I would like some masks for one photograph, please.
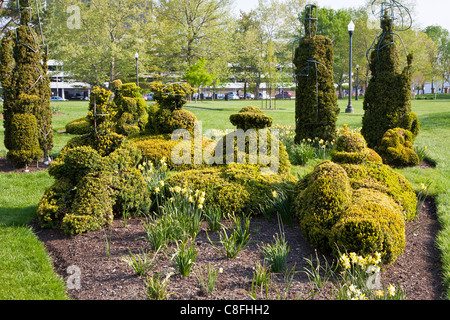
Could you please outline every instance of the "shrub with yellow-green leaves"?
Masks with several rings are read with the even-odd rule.
[[[25,166],[29,164],[34,160],[38,160],[43,154],[41,148],[40,150],[37,129],[37,122],[35,117],[33,114],[25,113],[16,113],[11,115],[11,120],[9,125],[14,134],[10,136],[10,148],[7,154],[7,158],[17,165],[21,166]]]
[[[189,95],[195,91],[188,83],[170,83],[168,84],[157,81],[151,83],[151,89],[154,94],[154,99],[156,102],[156,106],[151,107],[147,129],[151,134],[162,134],[171,133],[177,129],[186,129],[193,134],[194,130],[194,123],[198,120],[193,113],[187,110],[182,109],[185,104],[187,103]]]
[[[137,166],[141,160],[141,153],[133,143],[124,141],[110,153],[102,155],[91,145],[85,144],[89,139],[83,141],[83,136],[78,136],[69,142],[49,168],[49,174],[55,178],[55,183],[46,190],[38,206],[37,215],[43,227],[60,228],[66,233],[71,235],[98,229],[111,222],[115,214],[136,213],[147,212],[151,205],[152,201],[146,189],[146,181]]]
[[[170,170],[174,170],[176,171],[200,168],[204,166],[204,163],[199,164],[195,164],[195,157],[194,155],[195,151],[194,136],[189,140],[171,141],[171,134],[160,134],[158,135],[139,135],[130,137],[130,141],[132,141],[140,151],[142,153],[142,157],[150,161],[157,163],[164,159],[165,162]],[[174,148],[190,150],[188,157],[190,164],[175,164],[172,160],[172,152],[177,150]],[[201,156],[206,147],[213,141],[204,137],[201,140]],[[180,157],[184,156],[181,153]]]
[[[402,175],[386,165],[376,163],[364,162],[359,164],[349,163],[337,163],[330,161],[325,161],[316,166],[314,170],[298,182],[295,189],[295,200],[293,209],[300,221],[302,232],[307,240],[314,246],[326,252],[338,253],[348,250],[367,254],[376,251],[382,253],[384,263],[391,263],[402,253],[405,243],[405,223],[416,217],[417,198],[410,182]]]
[[[67,123],[65,127],[66,132],[70,134],[74,134],[79,135],[86,134],[92,131],[91,125],[87,116],[83,116],[83,117],[76,118]]]
[[[349,131],[345,124],[340,134],[336,140],[335,149],[331,153],[331,160],[338,163],[347,163],[360,164],[364,162],[382,163],[381,157],[372,149],[368,148],[365,140],[363,136],[356,132]]]
[[[140,93],[140,88],[134,83],[128,83],[122,84],[121,80],[115,80],[113,84],[114,92],[113,107],[116,112],[113,120],[115,123],[115,131],[120,134],[129,135],[137,133],[144,130],[148,122],[147,105],[146,101],[142,97]]]
[[[260,213],[260,205],[272,197],[273,190],[281,189],[286,190],[290,189],[296,179],[290,175],[261,175],[258,166],[252,165],[232,164],[230,165],[207,167],[199,169],[190,170],[178,173],[170,177],[166,181],[167,185],[174,187],[187,185],[192,189],[207,190],[207,195],[205,201],[205,205],[212,204],[221,208],[223,213],[236,213],[236,214],[253,212],[256,214]]]
[[[365,255],[375,252],[380,252],[384,263],[391,263],[402,253],[405,245],[405,220],[401,214],[401,208],[393,199],[386,194],[377,190],[371,189],[358,189],[353,192],[352,200],[341,217],[332,228],[330,242],[335,244],[334,251],[336,255],[344,250],[351,251],[355,251]]]
[[[420,161],[418,156],[413,147],[413,134],[408,130],[401,128],[395,128],[389,130],[384,134],[382,138],[379,146],[377,149],[383,158],[385,163],[393,166],[400,167],[414,166],[419,164]]]
[[[230,115],[230,122],[234,125],[239,129],[247,130],[250,129],[263,129],[272,126],[273,118],[266,115],[258,108],[253,106],[248,106],[243,108],[237,113]]]

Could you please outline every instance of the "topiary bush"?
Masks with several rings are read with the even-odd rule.
[[[393,23],[389,17],[386,17],[381,20],[381,26],[382,30],[379,35],[373,51],[370,53],[370,70],[372,75],[367,88],[363,105],[364,113],[361,132],[365,139],[369,147],[377,151],[386,163],[390,162],[390,156],[384,153],[386,147],[380,148],[383,138],[387,131],[396,128],[401,128],[411,131],[413,140],[419,133],[420,124],[417,115],[411,112],[411,102],[412,62],[413,58],[411,54],[407,56],[407,65],[401,72],[399,69],[399,51],[394,40]]]
[[[166,84],[156,81],[151,83],[151,89],[154,94],[154,99],[156,102],[156,106],[151,106],[150,117],[147,127],[148,132],[154,135],[171,133],[177,129],[187,129],[192,135],[194,132],[194,124],[198,121],[195,115],[190,111],[182,109],[188,98],[195,90],[188,83],[176,83]]]
[[[159,81],[155,81],[151,83],[150,89],[154,94],[154,100],[159,104],[160,108],[167,109],[171,111],[182,109],[183,106],[187,103],[189,96],[195,92],[195,89],[191,87],[188,83],[164,83]]]
[[[383,155],[384,162],[390,165],[397,167],[402,167],[415,166],[420,163],[419,157],[413,148],[413,134],[408,130],[401,128],[393,128],[395,129],[390,129],[384,134],[380,144],[378,148],[379,152]]]
[[[416,218],[417,198],[411,184],[405,177],[388,166],[382,164],[380,156],[372,150],[367,148],[363,137],[359,134],[344,130],[336,141],[336,149],[332,154],[332,161],[325,161],[315,167],[313,171],[297,183],[295,200],[293,209],[300,221],[300,225],[305,238],[321,250],[337,254],[347,251],[353,251],[367,254],[376,251],[381,252],[385,263],[392,263],[403,250],[405,238],[405,222]]]
[[[320,35],[316,35],[316,20],[312,21],[310,26],[311,11],[306,10],[306,18],[304,23],[306,36],[301,39],[298,46],[295,50],[295,54],[293,62],[295,66],[295,74],[297,86],[296,93],[295,111],[296,131],[295,142],[299,143],[304,139],[313,139],[318,138],[330,142],[336,138],[336,125],[337,117],[340,112],[337,102],[335,91],[333,73],[334,55],[333,44],[330,38]]]
[[[367,160],[369,153],[363,136],[358,133],[350,132],[344,132],[338,137],[336,141],[336,145],[335,149],[331,153],[331,160],[335,162],[342,163],[353,163],[357,164],[362,163]]]
[[[142,97],[140,93],[140,88],[134,83],[128,83],[122,84],[121,80],[115,80],[113,84],[114,91],[113,108],[115,109],[115,113],[113,121],[115,122],[115,131],[120,134],[126,135],[132,135],[144,130],[148,122],[147,105],[146,101]]]
[[[48,173],[55,178],[55,182],[50,188],[46,190],[38,206],[37,213],[38,218],[44,227],[61,228],[64,233],[71,235],[98,229],[111,222],[114,215],[126,213],[137,214],[148,212],[152,202],[151,196],[147,189],[147,184],[141,172],[137,167],[141,159],[141,153],[133,143],[123,140],[121,144],[112,151],[103,155],[92,146],[86,143],[92,142],[89,135],[76,137],[70,141],[51,165]]]
[[[364,256],[377,252],[381,254],[383,262],[387,264],[392,263],[403,251],[405,244],[405,221],[402,216],[397,213],[402,209],[386,194],[377,190],[369,189],[358,189],[353,192],[352,196],[352,200],[348,207],[337,222],[332,228],[330,242],[337,244],[333,249],[336,255],[343,252],[357,252]]]
[[[9,127],[15,134],[10,136],[10,147],[6,157],[16,165],[21,167],[29,165],[31,161],[40,159],[43,155],[43,151],[40,149],[37,130],[37,122],[35,117],[33,114],[25,113],[14,113],[11,117]]]
[[[231,165],[207,167],[200,169],[190,170],[178,173],[169,177],[166,182],[170,187],[187,186],[193,190],[198,189],[207,191],[205,205],[212,204],[221,208],[223,213],[234,213],[239,214],[252,212],[256,214],[260,214],[260,205],[272,197],[272,192],[277,189],[284,190],[289,190],[296,179],[290,175],[273,175],[267,176],[261,175],[258,166],[250,165],[231,164]]]
[[[74,134],[79,135],[86,134],[92,131],[91,124],[87,116],[83,116],[72,120],[67,123],[65,127],[66,132],[70,134]]]
[[[6,148],[12,151],[10,159],[18,166],[23,166],[33,160],[37,153],[33,150],[26,150],[24,145],[19,147],[21,143],[17,141],[17,133],[13,131],[17,127],[17,121],[13,119],[13,114],[32,114],[35,118],[35,129],[26,131],[31,135],[27,140],[33,139],[37,136],[39,147],[46,159],[53,146],[52,111],[50,104],[50,98],[51,94],[50,83],[47,73],[47,54],[41,50],[37,34],[32,23],[28,0],[18,0],[17,16],[21,18],[19,26],[12,31],[6,32],[3,38],[0,53],[0,79],[3,90],[3,107],[5,136],[4,140]],[[22,138],[25,131],[21,131],[20,135]],[[29,146],[29,140],[25,143]],[[28,154],[32,158],[26,158]],[[12,121],[16,122],[13,126]]]
[[[255,129],[263,129],[271,126],[274,119],[266,115],[258,108],[253,106],[249,106],[243,108],[237,113],[230,115],[230,122],[239,129],[247,130],[252,128]]]

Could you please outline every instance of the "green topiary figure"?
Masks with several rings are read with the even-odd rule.
[[[399,167],[403,167],[414,166],[418,165],[420,161],[418,155],[413,149],[413,134],[408,130],[401,128],[395,128],[389,130],[384,134],[378,149],[385,159],[385,162],[393,166]]]
[[[351,132],[345,127],[336,141],[336,149],[332,154],[332,161],[325,161],[316,166],[314,170],[297,183],[294,211],[299,219],[303,235],[314,246],[324,251],[331,252],[337,255],[346,251],[358,252],[364,255],[371,254],[375,251],[381,253],[384,263],[391,263],[402,253],[405,243],[405,223],[415,218],[417,214],[417,198],[410,182],[402,175],[390,167],[381,163],[381,159],[377,153],[367,147],[364,139],[359,133]]]
[[[237,113],[230,115],[230,122],[234,125],[239,129],[247,130],[252,128],[255,129],[262,129],[272,126],[273,118],[266,115],[258,108],[253,106],[249,106],[243,108]]]
[[[272,131],[268,129],[272,124],[273,119],[262,112],[259,108],[252,106],[248,106],[243,108],[237,113],[230,116],[231,123],[237,126],[237,130],[230,132],[219,139],[214,150],[214,156],[216,159],[216,164],[229,164],[233,163],[244,164],[253,164],[259,166],[262,172],[285,174],[289,173],[291,164],[285,147],[278,137]]]
[[[187,110],[182,109],[183,105],[187,103],[189,95],[196,91],[188,83],[177,83],[165,84],[159,81],[156,81],[151,84],[151,90],[154,94],[154,98],[157,106],[151,110],[147,127],[148,131],[153,134],[162,134],[171,133],[177,129],[186,129],[193,134],[194,132],[194,123],[198,120],[193,113]]]
[[[383,137],[388,130],[396,128],[402,128],[412,132],[412,140],[416,137],[419,131],[419,122],[417,116],[411,110],[411,75],[412,55],[407,55],[407,66],[399,73],[399,58],[398,49],[395,44],[394,40],[393,25],[391,18],[385,16],[381,21],[381,25],[382,31],[379,36],[374,49],[370,55],[370,70],[372,75],[366,92],[363,106],[364,110],[361,133],[366,140],[369,147],[380,153],[385,163],[392,164],[392,158],[384,154],[385,148],[380,148]]]
[[[313,11],[317,7],[309,5],[306,8],[305,26],[306,36],[300,40],[299,46],[295,51],[294,61],[295,67],[295,76],[297,84],[296,95],[296,107],[295,111],[296,129],[295,141],[298,143],[304,139],[311,139],[318,138],[327,141],[332,141],[336,136],[336,121],[340,110],[337,104],[333,76],[333,72],[334,54],[332,41],[327,37],[315,34],[317,18],[313,18]]]
[[[40,37],[36,33],[31,22],[31,8],[28,0],[19,0],[20,26],[13,32],[8,32],[2,40],[2,45],[0,57],[1,61],[1,80],[4,92],[4,107],[5,146],[10,152],[10,159],[17,165],[22,166],[41,156],[34,150],[25,148],[34,148],[35,142],[26,141],[22,143],[19,137],[29,140],[37,138],[39,147],[46,158],[53,145],[52,112],[50,106],[51,91],[47,74],[47,54],[42,52],[38,41]],[[19,126],[13,124],[15,114],[27,114],[28,123],[35,121],[34,129],[28,124],[26,132],[14,132]],[[35,117],[33,121],[30,116]]]
[[[147,106],[146,102],[142,97],[140,93],[140,88],[134,83],[128,83],[124,84],[119,80],[113,81],[114,95],[114,107],[117,112],[114,117],[115,127],[115,131],[120,134],[126,135],[126,136],[137,133],[145,129],[148,121]]]

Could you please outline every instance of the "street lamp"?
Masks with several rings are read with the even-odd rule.
[[[354,110],[352,106],[352,100],[351,102],[352,94],[352,38],[355,27],[353,21],[351,21],[348,26],[348,31],[350,36],[350,40],[349,59],[349,101],[348,106],[345,111],[345,113],[354,113]]]
[[[138,68],[138,58],[139,56],[137,52],[135,53],[136,67],[136,83],[139,88],[139,83]]]
[[[357,72],[356,83],[356,94],[355,99],[356,101],[359,100],[358,97],[359,81],[359,65],[357,65],[356,68]]]

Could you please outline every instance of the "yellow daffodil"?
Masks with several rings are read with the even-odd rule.
[[[388,291],[389,296],[394,296],[395,294],[395,290],[396,292],[395,285],[394,287],[391,283],[391,285],[389,285],[387,289]]]
[[[199,204],[198,207],[198,209],[203,209],[203,205],[201,204]]]
[[[377,290],[374,292],[376,297],[379,298],[383,297],[384,295],[383,291],[381,290]]]
[[[159,193],[160,192],[160,188],[158,187],[156,187],[155,190],[156,193]]]
[[[277,192],[275,189],[272,193],[273,198],[277,198]]]
[[[159,180],[159,184],[163,187],[165,183],[163,183],[165,182],[161,180],[160,182]]]

